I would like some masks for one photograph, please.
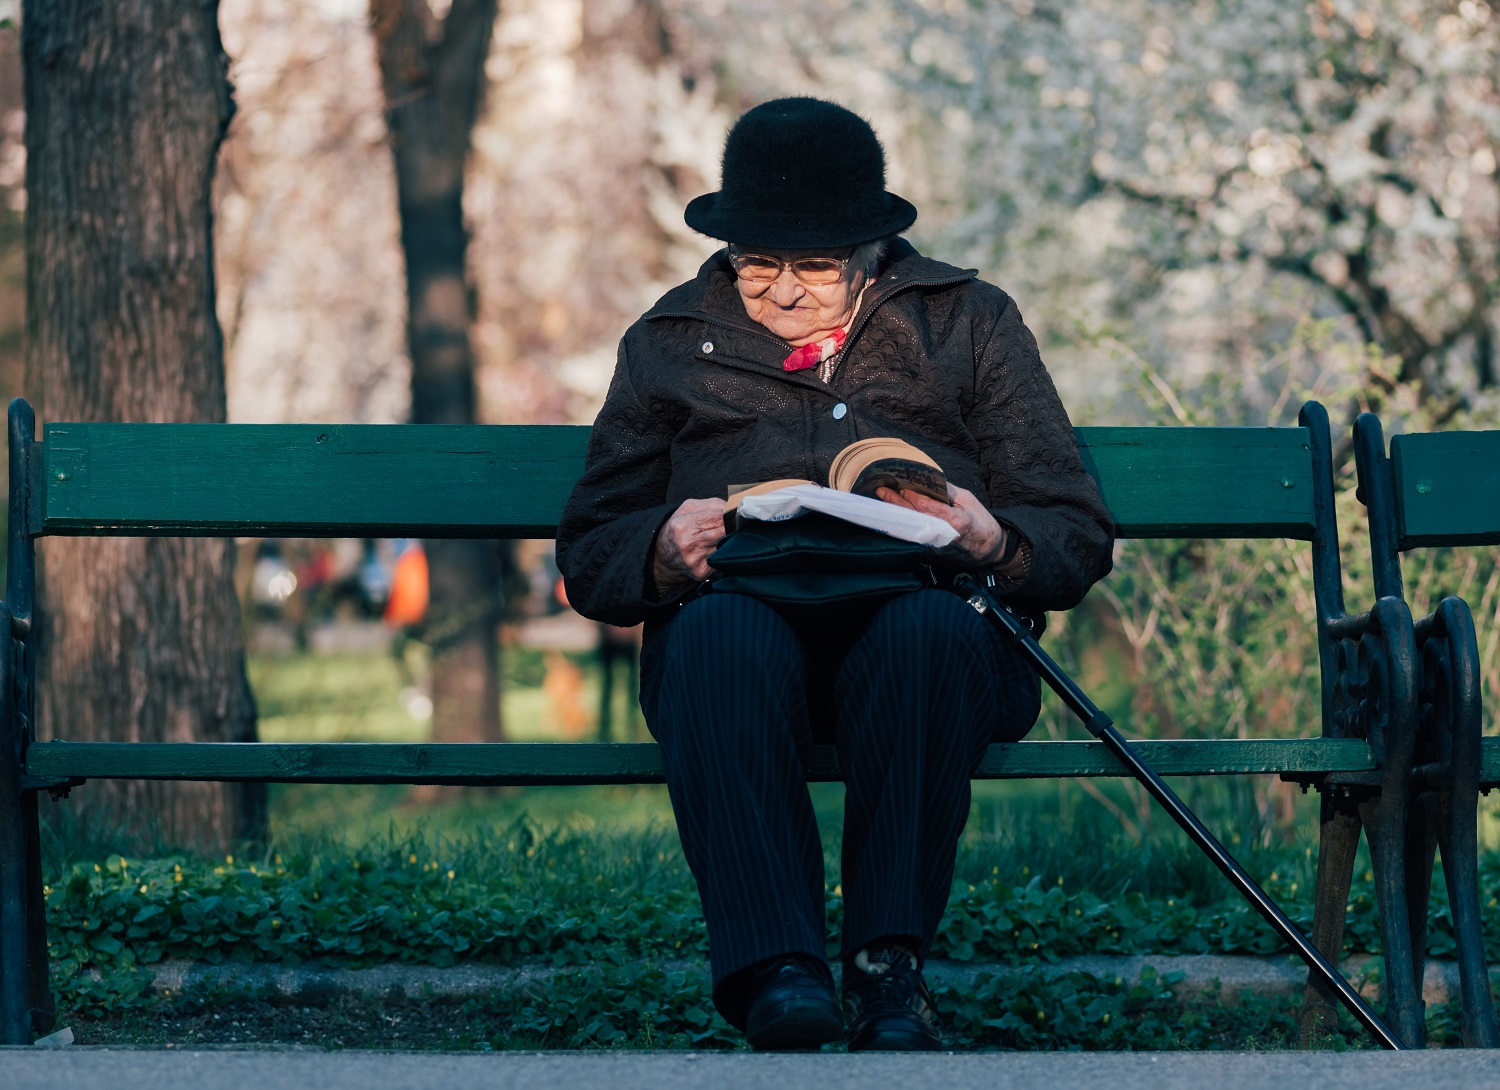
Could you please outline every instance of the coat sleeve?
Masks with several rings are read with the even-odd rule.
[[[676,507],[666,501],[671,474],[671,432],[662,415],[641,397],[632,371],[628,334],[620,345],[614,377],[591,434],[584,473],[573,489],[559,525],[556,556],[571,606],[586,617],[623,627],[639,623],[674,600],[656,595],[650,577],[656,534]]]
[[[1007,599],[1023,607],[1041,610],[1069,609],[1078,604],[1091,586],[1112,568],[1113,523],[1094,482],[1084,469],[1073,428],[1039,353],[1035,339],[1025,325],[1015,302],[995,288],[989,315],[995,315],[988,337],[976,343],[975,401],[967,424],[978,442],[993,514],[999,522],[1019,532],[1031,548],[1030,568],[1002,588]]]

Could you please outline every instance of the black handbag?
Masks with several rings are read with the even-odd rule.
[[[953,572],[930,548],[901,540],[828,516],[815,513],[775,522],[741,519],[737,530],[722,541],[707,562],[717,573],[707,585],[710,592],[743,594],[765,602],[794,624],[806,628],[844,628],[865,622],[881,606],[896,597],[929,587],[946,586]]]

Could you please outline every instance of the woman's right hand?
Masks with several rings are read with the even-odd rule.
[[[706,560],[724,536],[724,501],[719,499],[690,499],[683,502],[662,527],[657,536],[653,569],[653,577],[658,593],[665,594],[681,587],[708,579],[711,570]]]

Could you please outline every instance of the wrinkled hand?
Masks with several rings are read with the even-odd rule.
[[[948,492],[953,505],[948,506],[920,493],[909,490],[878,489],[876,494],[879,499],[942,519],[958,531],[960,537],[939,552],[979,566],[994,564],[1003,553],[1006,545],[1006,531],[980,502],[972,492],[949,483]]]
[[[686,585],[708,579],[710,572],[707,559],[724,535],[724,501],[719,499],[690,499],[683,502],[663,526],[657,536],[653,569],[653,576],[658,592],[664,594]]]

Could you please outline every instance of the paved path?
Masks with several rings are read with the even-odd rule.
[[[270,1050],[134,1050],[71,1048],[58,1050],[0,1049],[0,1085],[9,1090],[163,1090],[491,1090],[783,1090],[806,1087],[822,1090],[1130,1090],[1310,1090],[1351,1087],[1366,1090],[1493,1090],[1500,1085],[1500,1052],[1350,1053],[1005,1053],[922,1056],[645,1053],[540,1053],[492,1054],[333,1052]]]

